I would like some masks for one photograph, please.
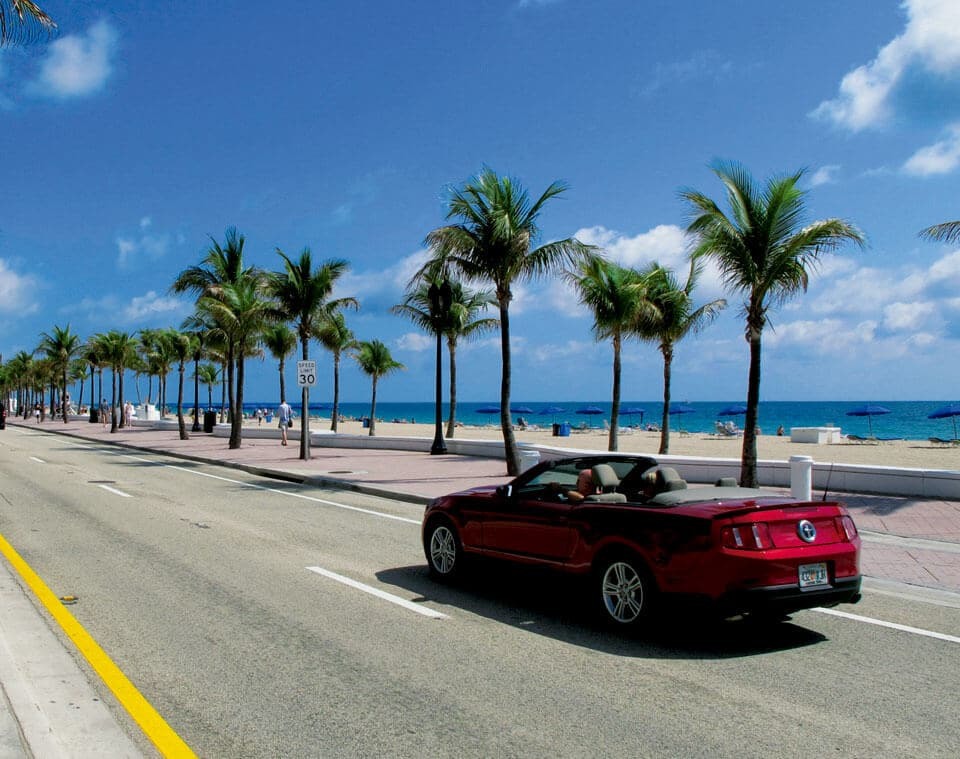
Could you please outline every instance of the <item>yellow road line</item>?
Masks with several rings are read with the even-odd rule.
[[[0,534],[0,551],[12,565],[81,653],[163,756],[177,758],[197,757],[190,748],[165,721],[83,627],[64,606],[43,581]]]

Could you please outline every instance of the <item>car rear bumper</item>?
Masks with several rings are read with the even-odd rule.
[[[859,576],[837,578],[830,586],[802,589],[796,584],[753,588],[732,593],[721,598],[718,602],[720,609],[731,614],[749,612],[770,612],[786,614],[804,609],[816,607],[830,607],[842,603],[857,603],[861,597],[861,577]]]

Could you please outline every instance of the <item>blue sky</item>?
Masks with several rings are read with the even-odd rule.
[[[276,246],[293,256],[308,245],[317,259],[344,258],[352,265],[336,295],[358,297],[363,308],[347,318],[358,339],[384,339],[407,370],[383,380],[379,397],[388,401],[431,400],[434,343],[388,311],[423,258],[423,237],[444,222],[445,189],[462,183],[486,165],[520,180],[536,196],[556,178],[571,186],[542,216],[543,241],[570,236],[604,246],[611,259],[641,267],[654,260],[685,271],[685,212],[677,191],[688,186],[720,199],[723,191],[707,166],[716,159],[740,161],[759,179],[805,168],[811,219],[837,215],[859,226],[870,241],[866,250],[846,249],[825,259],[807,294],[776,310],[765,338],[762,395],[764,400],[955,399],[960,365],[960,248],[919,240],[919,229],[960,216],[960,5],[954,0],[810,0],[805,3],[601,0],[488,0],[482,3],[350,1],[249,3],[41,2],[59,24],[58,35],[32,45],[0,49],[0,112],[5,140],[0,188],[0,355],[34,349],[42,332],[67,323],[83,337],[105,330],[179,325],[193,304],[168,293],[169,283],[231,225],[243,232],[250,263],[279,269]],[[522,284],[511,309],[514,344],[513,398],[607,400],[611,385],[611,348],[591,336],[591,318],[556,278]],[[744,399],[748,358],[738,299],[734,296],[726,313],[704,332],[679,344],[674,367],[673,397],[692,400]],[[463,345],[459,355],[461,400],[494,401],[499,395],[498,337]],[[660,399],[662,366],[655,346],[631,342],[624,355],[624,399]],[[277,396],[275,362],[251,362],[247,398],[269,400]],[[344,362],[343,400],[367,401],[370,382]],[[332,359],[314,345],[323,383],[311,398],[328,401],[332,386]],[[707,270],[697,294],[701,302],[724,296],[715,273]]]

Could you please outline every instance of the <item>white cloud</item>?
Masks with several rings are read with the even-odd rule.
[[[704,80],[717,81],[730,75],[733,70],[732,62],[722,59],[716,51],[707,50],[698,52],[692,57],[685,60],[668,63],[658,63],[650,80],[640,91],[641,96],[648,97],[668,87],[672,87],[678,84],[683,85],[691,81]]]
[[[820,354],[831,354],[842,353],[855,347],[874,342],[878,326],[876,321],[866,320],[851,325],[839,319],[827,319],[817,320],[802,320],[776,325],[775,329],[764,332],[764,342],[767,347],[784,349],[795,348],[808,349]]]
[[[825,165],[820,168],[811,175],[810,182],[811,187],[815,187],[827,184],[831,184],[837,182],[837,174],[840,168],[840,165]]]
[[[689,240],[684,230],[677,226],[661,224],[646,232],[632,237],[621,236],[618,232],[598,226],[578,230],[574,236],[582,242],[598,246],[604,249],[608,257],[623,266],[642,267],[654,261],[671,268],[686,268],[686,251]]]
[[[945,139],[920,149],[904,163],[903,169],[905,173],[917,176],[926,176],[950,173],[960,165],[960,123],[954,123],[948,127]]]
[[[394,265],[382,270],[357,272],[350,270],[338,281],[336,297],[355,297],[362,300],[371,296],[385,294],[399,302],[402,293],[411,279],[429,258],[429,251],[420,250],[401,259]]]
[[[0,259],[0,313],[15,314],[29,313],[36,310],[37,306],[32,297],[36,288],[36,281],[32,276],[19,274],[11,269],[5,259]]]
[[[893,331],[916,331],[926,325],[929,320],[937,314],[937,308],[935,304],[930,302],[897,302],[887,305],[883,310],[883,327]]]
[[[414,352],[423,352],[436,348],[436,337],[422,333],[415,333],[411,332],[403,335],[396,339],[395,344],[399,349]]]
[[[121,312],[122,318],[131,323],[137,323],[154,316],[161,315],[173,314],[188,308],[179,298],[159,296],[155,291],[148,291],[145,295],[133,297],[128,305],[123,308]]]
[[[858,131],[883,124],[892,114],[891,95],[911,66],[918,66],[930,74],[941,76],[954,74],[960,70],[960,4],[953,0],[906,0],[903,5],[907,12],[908,20],[904,31],[881,49],[875,59],[853,70],[843,77],[838,97],[821,103],[811,115],[829,120],[852,131]]]
[[[117,262],[120,267],[125,267],[132,263],[134,258],[141,258],[146,257],[152,260],[160,259],[167,254],[171,239],[169,234],[150,234],[146,232],[152,225],[152,219],[146,216],[141,218],[138,226],[142,233],[138,236],[118,236],[115,241],[118,249],[118,257]]]
[[[42,62],[38,78],[32,83],[31,90],[38,95],[63,99],[90,95],[102,89],[112,72],[112,62],[117,46],[117,35],[113,27],[103,20],[91,26],[85,35],[69,35],[53,41],[49,46],[47,56]]]

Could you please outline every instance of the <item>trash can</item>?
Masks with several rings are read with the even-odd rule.
[[[5,406],[0,408],[0,430],[5,429],[6,425],[6,421],[7,413]]]
[[[571,433],[571,427],[570,423],[566,422],[558,425],[559,427],[558,436],[565,437],[569,437]]]
[[[203,431],[206,433],[212,433],[216,424],[216,419],[217,415],[215,411],[208,411],[210,410],[204,412],[203,419]]]
[[[367,416],[362,419],[362,427],[366,429],[370,427],[370,420]]]
[[[559,436],[560,427],[560,423],[553,423],[552,426],[552,436],[556,437]]]

